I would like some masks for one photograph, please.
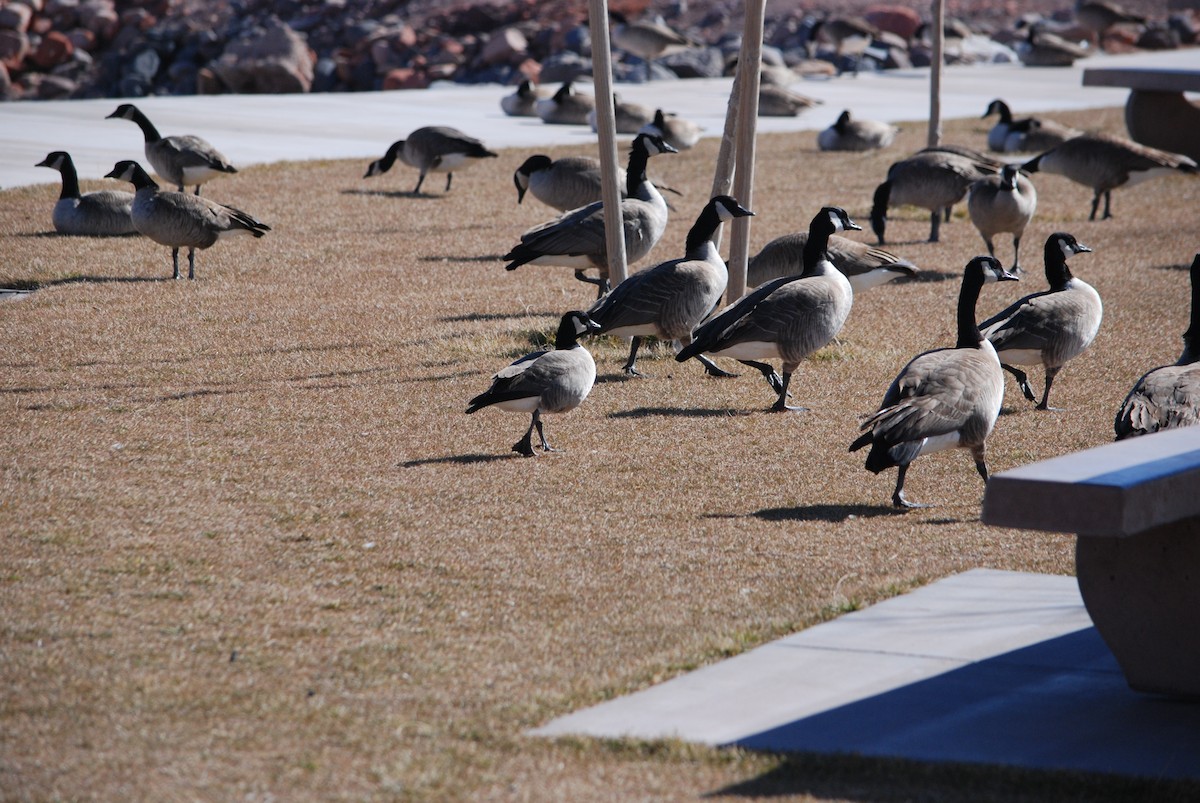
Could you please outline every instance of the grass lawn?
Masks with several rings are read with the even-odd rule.
[[[601,377],[585,405],[545,426],[559,453],[524,460],[509,452],[529,418],[491,408],[466,417],[463,408],[501,366],[550,337],[562,312],[590,305],[595,293],[565,269],[527,266],[509,274],[500,259],[524,229],[552,215],[531,196],[518,207],[510,175],[530,151],[511,151],[455,177],[451,192],[433,175],[427,197],[411,197],[414,170],[362,181],[365,162],[278,163],[212,182],[204,195],[250,211],[274,228],[263,240],[233,239],[198,254],[197,281],[171,281],[169,249],[140,238],[97,240],[48,235],[56,184],[0,192],[0,285],[39,288],[21,300],[0,303],[0,606],[0,798],[37,800],[686,799],[715,795],[864,800],[1091,800],[1196,794],[1196,788],[896,762],[760,755],[684,745],[532,740],[522,732],[555,716],[644,686],[973,566],[1068,575],[1073,569],[1072,537],[989,528],[978,521],[983,487],[964,451],[921,458],[908,474],[907,495],[935,507],[901,514],[889,507],[894,474],[870,475],[847,447],[899,368],[917,352],[954,343],[954,303],[964,263],[985,248],[961,204],[938,244],[927,244],[928,213],[908,207],[892,213],[888,247],[925,269],[920,279],[862,293],[840,338],[797,370],[791,390],[808,413],[768,414],[774,395],[755,371],[722,381],[675,362],[666,344],[643,351],[644,380],[623,377],[624,341],[591,341]],[[1061,371],[1051,399],[1063,412],[1036,412],[1011,383],[988,453],[992,472],[1110,441],[1115,408],[1145,369],[1176,360],[1187,316],[1188,266],[1200,245],[1200,181],[1171,176],[1114,193],[1114,220],[1088,223],[1089,189],[1038,173],[1039,211],[1023,242],[1024,281],[984,288],[981,314],[1042,288],[1041,245],[1052,231],[1068,230],[1093,249],[1070,263],[1105,299],[1105,321],[1091,349]],[[840,204],[867,229],[871,195],[891,162],[924,145],[924,124],[914,123],[882,154],[819,154],[813,133],[760,138],[751,246],[805,227],[820,205]],[[692,151],[651,161],[652,175],[681,191],[667,234],[643,267],[682,254],[684,235],[709,194],[718,143],[709,139]],[[1062,122],[1121,133],[1121,109],[1058,114]],[[948,122],[944,141],[983,148],[988,121]],[[1001,234],[998,255],[1009,262],[1012,244]]]

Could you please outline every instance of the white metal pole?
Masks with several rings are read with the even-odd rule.
[[[617,173],[618,169],[612,83],[612,69],[607,0],[588,0],[589,22],[592,50],[593,72],[602,183],[602,197],[605,213],[606,242],[610,279],[614,286],[625,279],[627,274],[625,245],[620,207],[620,191]]]
[[[765,8],[766,0],[747,0],[742,45],[738,65],[739,100],[737,112],[734,195],[743,206],[753,210],[753,185],[756,150],[756,135]],[[746,287],[751,217],[744,217],[733,220],[731,235],[727,299],[732,302],[744,294]]]

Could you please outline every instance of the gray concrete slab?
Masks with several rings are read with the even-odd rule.
[[[1089,623],[1074,578],[978,569],[960,574],[631,695],[559,718],[530,733],[545,737],[580,735],[601,738],[672,739],[784,752],[847,753],[914,760],[981,763],[1162,778],[1200,778],[1200,706],[1143,695],[1129,690],[1113,657]]]
[[[238,167],[284,160],[379,158],[390,143],[422,125],[440,124],[456,127],[494,147],[535,147],[556,144],[592,145],[596,137],[588,128],[546,125],[535,119],[506,117],[499,111],[499,99],[512,89],[495,85],[471,86],[449,85],[428,90],[306,95],[238,95],[142,98],[135,101],[165,135],[191,132],[211,141]],[[71,152],[81,178],[101,178],[118,159],[143,158],[141,132],[129,121],[104,119],[121,101],[108,99],[0,103],[0,188],[57,181],[50,169],[33,167],[53,149]],[[1004,97],[1018,113],[1122,105],[1129,92],[1120,88],[1082,88],[1082,67],[1148,67],[1181,68],[1196,65],[1198,50],[1116,56],[1096,55],[1070,68],[1028,68],[1011,64],[947,68],[943,83],[943,114],[946,118],[979,116],[993,97]],[[824,129],[847,107],[857,116],[895,122],[924,119],[928,109],[928,70],[906,70],[796,83],[795,89],[826,102],[796,118],[761,118],[758,130],[772,132]],[[731,80],[715,79],[616,85],[623,99],[672,110],[703,125],[707,136],[721,135]]]

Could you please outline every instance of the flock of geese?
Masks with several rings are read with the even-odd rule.
[[[540,154],[527,158],[512,175],[519,203],[529,193],[561,214],[525,232],[505,256],[507,271],[530,263],[572,267],[578,279],[598,285],[598,298],[591,307],[562,315],[553,348],[532,352],[498,371],[489,388],[469,401],[467,414],[490,406],[531,415],[529,426],[512,451],[533,457],[535,429],[542,451],[550,451],[541,415],[571,411],[585,400],[596,380],[596,364],[580,338],[603,333],[632,338],[624,373],[638,377],[637,356],[644,337],[679,343],[678,362],[696,358],[709,376],[733,377],[712,359],[729,357],[761,373],[775,398],[770,411],[803,410],[788,403],[791,378],[804,359],[835,339],[851,312],[855,294],[919,270],[909,260],[839,235],[862,228],[839,206],[824,206],[806,230],[770,241],[748,264],[749,293],[720,311],[729,273],[716,247],[723,222],[755,214],[731,196],[716,196],[704,205],[687,235],[685,253],[610,285],[599,163],[588,157],[551,158]],[[1033,118],[1017,120],[999,99],[983,115],[1000,115],[988,138],[990,148],[1005,155],[1036,144],[1047,149],[1023,163],[1003,163],[967,147],[930,147],[892,164],[875,193],[869,221],[881,247],[885,242],[888,208],[904,203],[930,210],[930,241],[937,241],[939,225],[963,198],[990,254],[973,258],[965,265],[956,314],[957,343],[917,355],[899,372],[849,448],[868,448],[867,470],[899,469],[891,502],[897,507],[919,507],[903,495],[908,467],[918,456],[950,448],[969,449],[981,478],[987,479],[986,440],[996,422],[1004,395],[1004,371],[1011,373],[1025,397],[1047,411],[1052,384],[1065,364],[1086,350],[1099,330],[1104,310],[1097,290],[1073,275],[1067,260],[1091,250],[1067,232],[1052,233],[1043,246],[1047,289],[1029,295],[980,323],[975,310],[984,284],[1018,279],[1020,238],[1036,210],[1037,197],[1029,173],[1057,172],[1093,190],[1091,220],[1103,195],[1108,218],[1111,191],[1164,172],[1196,173],[1195,161],[1116,137],[1083,133]],[[180,278],[178,251],[188,248],[189,278],[195,277],[195,253],[230,235],[264,236],[270,227],[241,210],[200,197],[200,185],[236,170],[221,153],[197,136],[162,136],[136,107],[124,103],[109,117],[133,121],[143,131],[147,161],[175,190],[163,190],[136,160],[119,161],[107,176],[133,184],[133,194],[106,190],[81,195],[74,166],[67,152],[51,152],[40,165],[60,170],[63,190],[53,212],[54,226],[61,233],[90,236],[138,233],[171,248],[175,278]],[[1200,423],[1200,260],[1199,253],[1191,267],[1192,311],[1180,361],[1147,373],[1131,390],[1115,420],[1117,438]],[[672,118],[658,109],[631,142],[619,211],[629,263],[645,258],[665,233],[670,206],[647,174],[649,159],[694,145],[668,125]],[[446,173],[449,192],[454,172],[496,155],[476,139],[448,126],[419,127],[369,166],[364,177],[381,175],[399,161],[418,170],[417,195],[429,173]],[[893,126],[856,125],[847,112],[833,128],[860,149],[886,146],[896,134]],[[995,257],[994,236],[1011,233],[1014,255],[1009,270]],[[1045,385],[1038,400],[1024,368],[1042,365]]]

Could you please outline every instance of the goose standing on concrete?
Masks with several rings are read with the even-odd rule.
[[[1002,153],[1045,151],[1083,132],[1048,119],[1029,117],[1014,119],[1010,108],[1002,99],[995,99],[988,106],[981,119],[997,114],[998,120],[989,131],[987,140],[988,148],[992,151]]]
[[[195,194],[199,196],[201,185],[218,176],[237,172],[222,153],[205,140],[195,135],[176,135],[163,137],[142,111],[132,104],[122,104],[105,119],[127,119],[137,124],[143,133],[147,160],[158,175],[175,185],[181,193],[187,184],[195,185]]]
[[[819,133],[817,138],[818,146],[822,151],[866,151],[884,148],[891,144],[899,130],[896,126],[878,121],[852,119],[849,110],[844,110],[833,125]]]
[[[940,225],[943,215],[948,215],[951,207],[963,199],[972,183],[997,171],[996,163],[968,149],[949,146],[923,150],[890,166],[886,180],[875,189],[871,214],[871,225],[880,245],[884,245],[888,207],[908,204],[931,210],[930,242],[938,242]]]
[[[990,255],[995,256],[993,237],[999,233],[1011,233],[1013,237],[1014,258],[1012,264],[1012,271],[1019,272],[1019,245],[1025,229],[1036,211],[1037,195],[1034,185],[1020,172],[1018,165],[1004,165],[1000,176],[992,175],[978,180],[970,186],[968,201],[968,212],[973,223],[982,235]]]
[[[685,346],[691,343],[692,330],[718,306],[727,286],[728,270],[715,245],[715,237],[724,221],[753,215],[731,196],[715,196],[704,207],[687,236],[685,256],[631,275],[598,301],[587,313],[598,324],[600,333],[632,337],[630,354],[623,370],[628,375],[637,376],[636,357],[643,337],[652,336],[669,341],[679,341]],[[719,376],[731,376],[702,355],[697,355],[707,373]]]
[[[575,90],[572,81],[567,81],[550,97],[537,100],[535,104],[536,115],[546,124],[563,125],[588,125],[588,115],[595,110],[595,96]]]
[[[535,106],[538,100],[548,98],[551,94],[546,90],[536,86],[529,80],[525,78],[518,86],[514,92],[501,98],[500,103],[503,112],[508,116],[527,117],[537,117]]]
[[[420,194],[422,185],[428,173],[447,173],[445,192],[450,191],[454,170],[464,170],[483,158],[495,158],[499,155],[486,149],[481,141],[451,127],[442,126],[421,127],[411,133],[407,139],[394,142],[382,158],[371,163],[363,178],[378,176],[388,171],[398,159],[404,163],[419,170],[419,179],[413,191],[414,196]]]
[[[54,151],[36,165],[58,170],[62,178],[62,190],[52,212],[52,220],[56,231],[61,234],[85,236],[112,236],[136,233],[131,216],[131,209],[134,199],[133,193],[108,190],[96,191],[81,195],[77,172],[70,155],[62,151]]]
[[[890,384],[879,410],[866,419],[860,428],[865,432],[848,447],[853,452],[870,445],[865,467],[876,475],[889,467],[899,468],[892,499],[893,506],[903,508],[923,507],[905,498],[903,490],[908,467],[918,456],[950,448],[970,449],[979,475],[987,482],[985,442],[998,416],[1004,396],[1004,377],[997,355],[976,324],[975,309],[983,284],[994,281],[1018,280],[993,257],[978,256],[966,265],[957,308],[957,345],[925,352],[912,359]]]
[[[1191,309],[1188,329],[1183,335],[1184,349],[1176,364],[1154,369],[1146,374],[1134,385],[1117,414],[1114,425],[1117,440],[1169,429],[1200,424],[1200,252],[1195,257],[1190,269],[1191,295]]]
[[[243,211],[200,197],[181,192],[163,191],[136,161],[126,160],[117,163],[106,177],[131,182],[136,190],[130,216],[137,231],[154,241],[172,248],[173,278],[179,279],[179,248],[188,248],[189,279],[195,279],[195,249],[206,249],[225,237],[243,235],[260,238],[271,228]]]
[[[614,23],[610,36],[613,45],[618,48],[634,55],[643,61],[645,69],[645,81],[652,80],[652,61],[662,56],[697,46],[690,39],[660,22],[648,20],[629,21],[624,15],[610,10],[609,15]]]
[[[604,207],[601,201],[574,210],[525,232],[517,245],[504,256],[508,263],[505,270],[514,270],[524,264],[555,265],[575,268],[575,275],[578,280],[599,285],[601,295],[608,290],[608,267]],[[665,232],[668,215],[667,203],[646,174],[648,160],[653,155],[677,152],[660,138],[640,133],[632,142],[627,171],[627,197],[621,201],[621,208],[627,263],[632,264],[645,257]],[[587,277],[582,271],[594,267],[601,273],[598,279]]]
[[[980,329],[993,346],[1004,369],[1013,374],[1026,398],[1031,401],[1036,400],[1026,374],[1014,365],[1043,365],[1045,369],[1044,393],[1036,409],[1048,411],[1048,396],[1055,377],[1065,363],[1082,353],[1094,339],[1102,319],[1103,309],[1100,297],[1094,288],[1072,275],[1066,261],[1071,255],[1092,251],[1067,232],[1051,234],[1045,245],[1045,273],[1050,289],[1024,297],[981,324]]]
[[[553,159],[543,154],[535,154],[527,159],[513,174],[520,204],[528,191],[543,203],[562,212],[573,210],[601,200],[602,194],[601,168],[599,160],[591,157],[573,156]],[[622,198],[626,197],[627,176],[625,168],[618,168],[618,180],[622,187]]]
[[[856,295],[872,288],[902,277],[914,277],[920,272],[916,265],[892,253],[842,236],[831,235],[825,250],[829,259],[848,279]],[[747,286],[756,287],[773,279],[802,274],[805,269],[805,253],[808,231],[783,235],[767,243],[749,262],[747,272]]]
[[[1023,170],[1030,173],[1041,171],[1058,174],[1091,188],[1094,192],[1089,220],[1095,220],[1101,196],[1105,199],[1103,219],[1111,218],[1111,190],[1126,186],[1131,186],[1156,176],[1177,173],[1197,174],[1197,163],[1189,157],[1148,147],[1124,138],[1103,134],[1089,134],[1075,137],[1041,154],[1022,165]]]
[[[704,130],[700,125],[671,113],[666,113],[660,108],[655,111],[653,120],[642,127],[639,133],[647,133],[661,137],[666,142],[679,151],[688,150],[695,146],[699,141]]]
[[[693,333],[693,342],[679,352],[675,359],[681,361],[704,354],[734,358],[762,373],[778,396],[770,411],[805,410],[787,405],[788,389],[792,375],[803,359],[827,344],[837,335],[848,316],[853,302],[853,290],[848,280],[830,261],[827,250],[829,236],[840,230],[861,230],[840,207],[824,207],[811,222],[805,247],[803,274],[777,279],[760,286],[705,323]],[[781,359],[781,376],[762,359]]]
[[[538,350],[522,357],[496,374],[489,389],[470,400],[465,412],[469,414],[488,406],[497,406],[505,410],[532,414],[532,421],[523,438],[513,445],[512,451],[527,457],[535,456],[532,441],[532,433],[536,427],[543,452],[555,451],[546,440],[541,419],[542,413],[564,413],[576,408],[585,400],[596,380],[596,365],[591,355],[578,341],[580,337],[596,332],[597,327],[583,311],[571,311],[562,316],[556,336],[554,350]]]

